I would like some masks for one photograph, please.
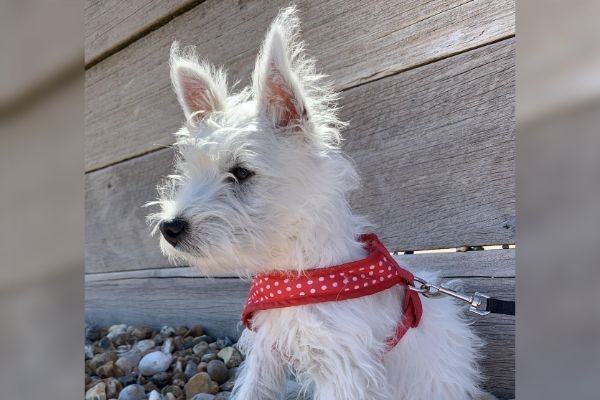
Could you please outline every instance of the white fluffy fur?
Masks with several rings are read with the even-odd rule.
[[[366,220],[353,214],[347,202],[347,193],[358,188],[358,176],[352,164],[339,150],[339,129],[344,126],[337,118],[336,97],[315,71],[314,62],[305,59],[295,9],[284,9],[271,26],[256,63],[252,87],[234,95],[228,92],[224,73],[200,62],[192,50],[180,51],[175,44],[171,55],[172,81],[188,122],[177,134],[178,157],[175,171],[159,188],[160,211],[149,218],[157,223],[177,217],[187,220],[190,226],[183,240],[174,248],[161,237],[161,250],[172,260],[197,266],[208,275],[234,272],[242,276],[275,269],[300,270],[334,265],[362,258],[366,255],[356,237],[369,229]],[[449,299],[435,300],[423,299],[423,318],[418,328],[410,330],[393,350],[386,352],[384,343],[401,319],[402,288],[396,287],[375,295],[359,299],[256,312],[253,322],[257,332],[244,331],[239,343],[248,355],[235,384],[234,400],[269,400],[282,398],[286,377],[293,373],[306,392],[310,392],[315,400],[356,400],[429,399],[462,400],[481,396],[477,360],[481,343],[462,316],[462,309]],[[230,169],[239,164],[256,174],[243,183],[231,182]]]

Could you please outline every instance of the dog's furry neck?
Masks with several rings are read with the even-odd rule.
[[[366,257],[366,252],[357,238],[368,230],[368,224],[364,218],[353,214],[345,199],[340,199],[329,204],[327,209],[311,210],[306,212],[319,214],[319,218],[312,218],[299,222],[298,230],[293,239],[274,251],[274,267],[278,269],[301,270],[333,266],[357,260]]]

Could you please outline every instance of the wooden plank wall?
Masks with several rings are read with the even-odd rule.
[[[378,225],[377,232],[392,251],[400,251],[514,243],[515,228],[514,157],[514,0],[463,1],[370,1],[368,6],[339,0],[323,2],[298,1],[308,53],[318,60],[319,69],[331,76],[342,95],[342,117],[351,123],[345,134],[344,149],[355,161],[365,187],[350,198],[353,207]],[[213,62],[226,65],[232,81],[247,83],[256,53],[271,19],[287,1],[150,0],[127,2],[88,0],[86,7],[86,318],[91,322],[106,324],[121,322],[153,325],[203,323],[211,333],[237,335],[236,324],[248,284],[235,279],[204,279],[187,267],[169,268],[144,220],[148,210],[141,206],[155,197],[154,185],[171,169],[172,152],[166,147],[184,119],[169,84],[168,55],[172,40],[197,47],[200,54]],[[399,262],[411,268],[441,271],[443,276],[463,278],[466,288],[489,292],[507,298],[514,297],[514,250],[490,250],[474,252],[402,255]],[[514,398],[514,317],[487,317],[476,319],[475,327],[489,341],[484,366],[490,390],[501,398]]]

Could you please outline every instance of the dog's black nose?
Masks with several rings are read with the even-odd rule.
[[[162,221],[159,226],[159,228],[164,238],[174,247],[180,242],[188,225],[186,221],[182,219],[177,218],[169,221]]]

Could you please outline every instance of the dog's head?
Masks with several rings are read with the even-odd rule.
[[[298,40],[298,20],[292,7],[282,11],[272,24],[256,61],[252,86],[234,94],[229,93],[224,72],[199,61],[193,50],[180,51],[175,42],[171,54],[171,78],[187,122],[176,135],[176,171],[158,187],[161,211],[148,217],[155,223],[155,232],[161,231],[161,250],[173,261],[198,266],[207,274],[230,272],[245,274],[275,267],[296,268],[308,251],[314,250],[306,241],[318,241],[317,232],[333,232],[348,219],[347,192],[357,186],[358,180],[352,164],[339,152],[339,129],[342,125],[336,116],[336,97],[315,71],[314,63],[303,55],[303,43]]]

